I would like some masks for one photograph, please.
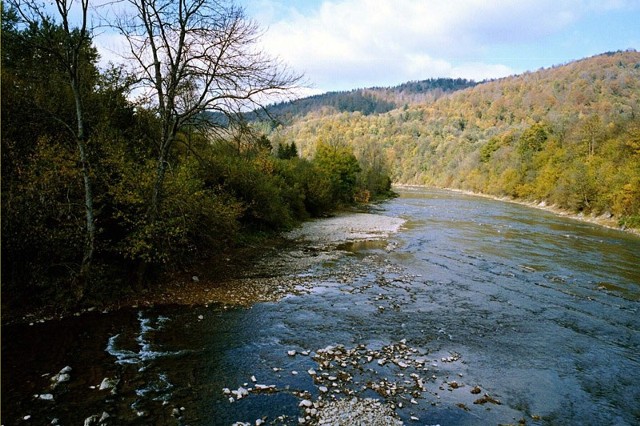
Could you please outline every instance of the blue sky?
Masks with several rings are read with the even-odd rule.
[[[640,50],[640,0],[330,0],[240,0],[248,16],[256,20],[265,30],[262,40],[264,50],[280,58],[296,71],[304,73],[312,88],[309,93],[365,87],[397,85],[405,81],[439,77],[460,77],[478,80],[507,76],[567,62],[605,52],[633,48]]]

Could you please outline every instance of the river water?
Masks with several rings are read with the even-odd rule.
[[[640,425],[640,238],[513,204],[447,192],[403,189],[400,197],[382,205],[379,214],[407,220],[400,232],[383,241],[344,243],[332,248],[332,257],[319,256],[317,247],[307,253],[322,260],[301,271],[273,270],[280,279],[304,281],[297,292],[277,302],[257,303],[250,307],[221,306],[134,308],[107,313],[91,312],[81,316],[35,324],[2,327],[2,425],[94,424],[117,425],[230,425],[236,422],[292,425],[316,413],[299,406],[307,400],[317,404],[337,398],[375,398],[388,405],[405,424],[436,425],[538,424],[543,425]]]

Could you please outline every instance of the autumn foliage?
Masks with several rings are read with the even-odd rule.
[[[314,112],[300,118],[289,126],[279,129],[273,137],[284,143],[294,139],[303,155],[312,155],[317,140],[341,139],[350,145],[360,160],[373,153],[388,165],[394,182],[454,188],[551,204],[576,212],[617,217],[624,226],[640,226],[640,53],[632,51],[605,54],[555,67],[484,83],[428,101],[395,109],[384,114],[366,115],[360,112]]]

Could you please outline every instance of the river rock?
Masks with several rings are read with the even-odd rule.
[[[98,425],[100,420],[100,416],[96,414],[88,417],[84,420],[84,426],[89,426]]]
[[[232,393],[233,394],[235,395],[237,400],[239,400],[249,395],[249,393],[247,389],[243,387],[239,387],[237,390],[233,390]]]
[[[392,409],[387,405],[376,400],[367,398],[367,399],[352,398],[351,400],[345,399],[331,402],[325,405],[318,410],[317,425],[352,425],[356,424],[360,425],[377,426],[399,426],[404,425],[402,421],[398,419]]]
[[[70,374],[69,374],[72,370],[71,366],[66,366],[58,373],[51,378],[53,388],[62,383],[68,382],[70,379]]]
[[[48,393],[46,394],[42,394],[38,395],[38,399],[46,401],[54,401],[54,397],[52,394]]]
[[[117,385],[119,381],[115,379],[104,378],[99,386],[98,390],[105,390],[114,389]]]

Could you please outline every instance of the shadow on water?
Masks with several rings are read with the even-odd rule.
[[[328,263],[313,265],[304,276],[311,280],[303,294],[247,308],[169,306],[90,314],[42,324],[6,326],[2,331],[2,422],[6,425],[56,424],[221,425],[262,420],[269,424],[298,424],[298,418],[307,415],[299,405],[305,400],[318,401],[345,397],[376,398],[389,404],[405,424],[478,425],[522,422],[547,425],[598,424],[632,425],[640,423],[640,270],[640,239],[523,207],[441,191],[402,191],[400,197],[386,204],[383,214],[409,219],[399,234],[385,241],[349,242],[336,247],[343,255]],[[68,378],[60,371],[69,365]]]

